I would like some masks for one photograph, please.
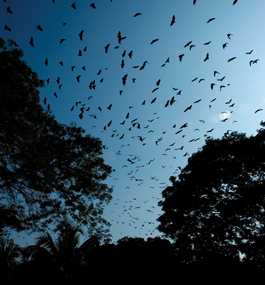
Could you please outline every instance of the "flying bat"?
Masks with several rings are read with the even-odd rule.
[[[211,83],[211,89],[213,90],[214,85],[217,85],[215,83]]]
[[[209,59],[209,53],[207,53],[205,58],[204,61],[204,62]]]
[[[33,38],[31,36],[30,42],[29,42],[32,47],[34,47]]]
[[[109,49],[110,44],[107,44],[105,47],[105,53],[109,52],[108,51],[108,47]]]
[[[214,76],[216,76],[216,74],[221,74],[217,71],[214,71]]]
[[[126,37],[122,37],[121,34],[121,32],[119,31],[117,36],[119,44],[121,44],[121,41],[125,39],[126,39]]]
[[[192,105],[191,105],[185,109],[184,112],[185,112],[191,109],[192,107]]]
[[[181,54],[180,56],[179,54],[179,58],[180,62],[181,62],[184,55],[185,54]]]
[[[156,39],[152,40],[153,41],[149,44],[152,44],[158,41],[160,39]]]
[[[123,68],[125,64],[124,65],[124,60],[122,58],[121,64],[121,68]]]
[[[140,68],[140,70],[144,69],[146,65],[146,63],[149,63],[146,61],[145,60],[143,64]]]
[[[260,59],[255,59],[257,60],[250,60],[249,64],[251,67],[251,64],[258,63],[256,62]]]
[[[237,58],[235,57],[230,58],[227,62],[229,62]]]
[[[7,13],[13,14],[13,11],[9,8],[11,7],[7,7]]]
[[[206,22],[208,23],[214,20],[215,20],[215,18],[211,18]]]
[[[42,27],[39,25],[38,24],[37,29],[40,29],[38,30],[43,31]]]
[[[171,27],[175,22],[175,15],[173,15],[172,18],[170,25]]]
[[[250,54],[254,51],[252,49],[251,51],[246,53],[247,54],[251,55]]]
[[[181,129],[187,127],[187,123],[183,124],[180,128]]]
[[[83,30],[79,33],[79,37],[81,41],[83,40],[83,36],[84,30]]]
[[[124,75],[124,77],[122,78],[122,82],[124,86],[126,83],[126,81],[128,74]]]
[[[189,41],[184,47],[185,48],[189,46],[192,42],[193,41]]]

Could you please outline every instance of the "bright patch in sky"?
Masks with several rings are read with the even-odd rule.
[[[222,112],[219,116],[219,119],[222,120],[227,119],[233,114],[229,111],[224,111],[226,112]]]

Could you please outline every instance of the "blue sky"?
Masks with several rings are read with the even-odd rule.
[[[220,139],[227,130],[243,132],[249,136],[255,135],[265,111],[264,54],[265,40],[263,36],[265,3],[263,0],[240,0],[233,6],[233,0],[198,0],[194,6],[192,0],[147,0],[143,1],[115,0],[94,0],[95,10],[90,5],[92,1],[75,1],[76,9],[72,8],[73,0],[45,0],[31,1],[7,0],[0,2],[1,20],[1,37],[14,40],[23,51],[25,60],[46,84],[40,91],[41,102],[46,109],[49,103],[53,114],[59,122],[68,124],[73,120],[88,133],[101,139],[105,148],[103,152],[105,163],[111,165],[115,170],[106,182],[113,190],[113,200],[105,208],[105,217],[112,225],[110,229],[114,242],[123,236],[141,237],[146,238],[158,235],[156,219],[161,213],[157,203],[162,198],[161,193],[166,186],[170,185],[169,176],[179,174],[178,167],[184,167],[187,163],[187,159],[204,144],[206,134]],[[34,242],[32,237],[24,235],[25,239],[15,238],[21,245]],[[83,104],[86,110],[82,119],[78,118]],[[124,38],[119,45],[117,36],[119,31]],[[95,81],[95,89],[89,89],[90,82]],[[122,84],[122,78],[127,74],[126,85]],[[257,63],[250,66],[249,61],[257,59]],[[172,99],[173,104],[165,107],[167,101]],[[84,29],[82,41],[78,36]],[[140,68],[146,60],[148,62],[141,71]],[[34,47],[28,44],[33,37]],[[61,90],[56,81],[60,77]],[[173,15],[176,22],[170,26]],[[109,43],[109,48],[107,54],[104,49]],[[178,57],[184,53],[181,63]],[[39,24],[44,31],[36,29]],[[127,55],[132,50],[132,59]],[[211,90],[211,83],[217,84]],[[46,107],[42,101],[47,98]],[[150,44],[154,39],[159,39],[155,43]],[[8,6],[13,13],[7,12]],[[5,29],[6,24],[12,31]],[[124,68],[120,67],[124,59]],[[187,122],[187,128],[181,128]],[[80,75],[80,82],[75,78]],[[190,46],[183,47],[191,41]],[[264,108],[260,113],[255,111]],[[60,44],[61,38],[66,40]],[[209,59],[204,61],[208,53]],[[47,57],[48,65],[44,65]],[[192,108],[184,112],[188,106]],[[142,14],[134,17],[137,12]],[[227,34],[232,34],[229,40]],[[218,72],[214,77],[214,70]],[[82,56],[78,55],[81,49]],[[111,105],[111,110],[106,108]]]

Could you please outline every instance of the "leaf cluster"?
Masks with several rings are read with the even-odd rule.
[[[8,211],[20,221],[18,225],[8,222],[8,219],[1,221],[1,226],[10,226],[17,229],[30,229],[34,230],[45,227],[52,222],[59,219],[68,212],[78,223],[94,227],[99,222],[108,223],[101,216],[103,212],[103,202],[108,202],[111,198],[112,189],[102,182],[111,172],[111,167],[105,164],[102,156],[102,144],[100,140],[89,135],[84,135],[85,131],[73,123],[68,126],[57,122],[50,111],[45,111],[40,103],[39,88],[44,86],[43,81],[38,79],[38,75],[22,60],[23,52],[11,46],[7,48],[4,42],[0,40],[0,75],[1,79],[0,90],[0,204],[0,212]]]
[[[264,232],[265,218],[264,214],[265,204],[264,180],[265,160],[265,131],[261,128],[256,136],[246,137],[246,135],[234,132],[221,139],[208,138],[204,147],[189,158],[188,164],[181,172],[177,180],[171,176],[172,186],[166,188],[162,193],[165,200],[158,202],[164,212],[158,219],[160,223],[158,229],[174,240],[179,254],[186,263],[217,255],[238,257],[239,251],[246,253],[251,247],[256,237]]]

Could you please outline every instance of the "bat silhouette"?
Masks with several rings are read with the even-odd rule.
[[[124,86],[126,83],[127,78],[128,74],[124,75],[124,77],[122,78],[122,82]]]
[[[175,15],[173,15],[172,18],[170,25],[171,27],[175,22]]]
[[[79,37],[81,41],[83,40],[83,36],[84,30],[83,30],[79,33]]]
[[[180,55],[179,56],[180,63],[182,61],[184,54],[182,54]]]
[[[215,20],[215,18],[211,18],[206,22],[208,23],[214,20]]]
[[[152,40],[153,41],[149,44],[152,44],[158,41],[160,39],[156,39]]]
[[[233,60],[237,58],[235,57],[233,57],[229,59],[228,62],[232,61]]]
[[[39,25],[38,24],[37,29],[40,29],[38,30],[43,31],[42,27]]]
[[[107,44],[105,47],[105,53],[109,52],[108,51],[108,47],[109,49],[110,44]]]

